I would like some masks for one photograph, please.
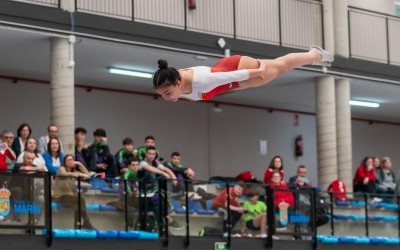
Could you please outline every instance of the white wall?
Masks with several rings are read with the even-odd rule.
[[[396,11],[394,0],[348,0],[348,4],[351,6],[362,8],[370,10],[384,13],[392,15],[395,15]]]
[[[92,132],[99,127],[106,129],[112,153],[119,149],[123,137],[129,136],[133,138],[136,146],[141,146],[145,136],[151,134],[155,136],[157,144],[162,156],[167,158],[171,152],[176,150],[182,153],[183,164],[194,168],[197,173],[197,179],[205,180],[214,175],[233,176],[244,170],[250,169],[258,179],[262,180],[265,169],[272,157],[278,154],[283,157],[287,177],[294,175],[297,166],[303,164],[309,166],[309,174],[312,182],[317,184],[317,166],[315,116],[299,115],[299,126],[294,126],[294,114],[277,112],[270,113],[260,110],[227,106],[221,106],[224,112],[214,112],[211,104],[191,102],[171,103],[145,96],[99,91],[86,92],[82,89],[76,89],[76,126],[83,126],[89,131],[88,140],[92,140]],[[15,131],[21,122],[27,122],[32,125],[34,138],[45,134],[50,120],[50,110],[49,85],[44,85],[20,82],[16,84],[0,78],[0,108],[1,116],[0,129],[11,129]],[[400,162],[400,131],[398,126],[375,124],[353,121],[353,155],[354,169],[365,155],[390,156],[397,173]],[[294,138],[299,134],[303,135],[304,155],[298,158],[294,157]],[[259,140],[266,140],[268,144],[268,155],[259,155]]]

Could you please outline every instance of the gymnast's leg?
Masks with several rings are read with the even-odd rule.
[[[320,50],[316,49],[312,49],[307,52],[295,53],[291,53],[275,59],[271,60],[263,60],[267,64],[266,69],[264,73],[264,78],[258,77],[239,82],[240,89],[262,86],[274,79],[295,68],[301,67],[302,66],[316,63],[317,64],[322,64],[321,61],[329,65],[333,58],[330,54],[327,55],[325,51],[321,52]],[[238,69],[258,68],[259,64],[258,60],[247,56],[242,56],[238,65]]]

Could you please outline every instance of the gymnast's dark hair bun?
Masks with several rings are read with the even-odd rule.
[[[168,63],[167,61],[163,59],[159,59],[158,61],[159,69],[167,69],[168,67]]]

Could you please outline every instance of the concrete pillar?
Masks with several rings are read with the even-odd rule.
[[[316,77],[316,109],[317,141],[318,174],[318,185],[325,191],[332,181],[337,179],[337,146],[335,100],[335,81],[332,76]]]
[[[333,8],[333,0],[323,0],[323,7],[324,27],[323,25],[324,32],[323,37],[324,35],[324,48],[334,54],[335,52],[335,44],[334,29]]]
[[[352,179],[353,175],[352,162],[352,148],[351,113],[351,109],[349,104],[350,96],[350,79],[336,79],[336,115],[337,137],[337,148],[338,170],[338,177],[340,177],[345,184],[348,192],[352,192]]]
[[[348,15],[348,0],[333,0],[333,13],[334,27],[335,49],[335,54],[348,58],[350,54],[349,47],[349,38]]]
[[[66,11],[71,12],[75,12],[75,0],[60,0],[60,8]]]
[[[74,69],[73,46],[73,41],[66,38],[54,37],[51,40],[51,117],[51,122],[59,127],[59,137],[62,142],[65,153],[74,153],[74,132],[75,124],[74,101]]]

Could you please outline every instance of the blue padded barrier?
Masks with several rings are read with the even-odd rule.
[[[384,206],[385,206],[383,202],[368,202],[368,205],[374,208],[384,208]]]
[[[138,239],[139,237],[139,233],[136,231],[119,231],[119,238],[122,239]]]
[[[336,220],[344,221],[349,219],[351,218],[350,216],[352,215],[339,214],[335,214],[334,216],[333,214],[333,218]]]
[[[363,215],[350,215],[350,219],[354,221],[365,221],[365,216]]]
[[[333,244],[337,243],[348,244],[387,244],[396,245],[400,244],[400,238],[382,237],[376,237],[354,236],[337,236],[321,235],[317,235],[317,240],[322,243]]]
[[[382,220],[385,222],[397,222],[398,220],[398,216],[396,216],[384,215],[383,217],[382,215]]]
[[[104,204],[100,204],[102,205],[99,205],[99,211],[117,211],[118,209],[114,206]]]
[[[348,200],[344,201],[337,201],[339,200],[335,201],[335,204],[338,206],[350,206],[352,204],[351,201]]]
[[[97,230],[97,238],[104,238],[111,239],[115,239],[119,238],[119,232],[116,230]]]
[[[385,239],[385,244],[400,244],[400,239],[398,238],[389,238],[389,237]]]
[[[149,232],[143,231],[137,231],[138,233],[138,239],[143,239],[154,240],[159,238],[159,237],[158,233]]]
[[[75,230],[76,236],[76,238],[93,238],[91,239],[97,238],[97,234],[96,230],[90,230],[80,229],[82,230],[77,229]]]
[[[368,216],[368,220],[371,221],[382,221],[382,216],[376,215],[370,215],[372,216]]]
[[[76,236],[76,234],[75,229],[53,229],[52,232],[54,238],[75,238]]]
[[[396,210],[398,209],[398,205],[396,204],[385,203],[383,206],[385,209],[390,210]]]
[[[388,238],[389,237],[370,237],[370,244],[384,244]]]
[[[341,236],[339,237],[338,238],[338,242],[341,243],[355,243],[357,238],[356,236]]]
[[[330,236],[320,235],[316,238],[322,243],[330,244],[334,244],[338,243],[338,237],[334,236]]]
[[[364,236],[359,236],[361,237],[356,237],[356,239],[354,243],[355,244],[368,244],[370,243],[370,239],[369,238]]]
[[[353,200],[352,202],[351,200],[351,205],[355,207],[364,207],[365,205],[365,201],[359,201]]]
[[[100,211],[100,205],[96,203],[87,203],[86,206],[86,210],[89,211]]]
[[[52,202],[51,205],[52,210],[57,210],[61,207],[60,206],[58,203],[54,202]]]

